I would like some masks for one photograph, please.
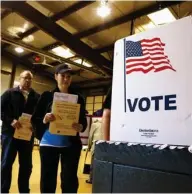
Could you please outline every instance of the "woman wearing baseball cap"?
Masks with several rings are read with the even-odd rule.
[[[32,124],[34,128],[36,138],[40,140],[40,148],[41,170],[41,174],[40,187],[41,193],[54,193],[56,192],[58,164],[60,160],[61,163],[61,171],[60,175],[61,179],[61,185],[62,193],[77,193],[78,187],[78,181],[77,172],[80,155],[82,146],[81,141],[79,136],[79,132],[83,132],[86,128],[87,124],[84,99],[78,94],[70,88],[73,73],[75,72],[66,64],[62,64],[56,68],[55,73],[55,79],[57,83],[57,87],[51,92],[47,91],[42,94],[39,100],[36,108],[32,117]],[[58,92],[78,95],[78,104],[80,104],[80,114],[78,123],[73,123],[72,127],[77,131],[77,136],[68,136],[52,134],[49,131],[49,123],[55,120],[55,117],[51,110],[52,106],[54,92]]]

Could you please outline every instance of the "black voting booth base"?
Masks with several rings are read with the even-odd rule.
[[[134,145],[130,146],[126,143],[121,143],[118,145],[114,144],[116,143],[110,144],[106,142],[103,142],[96,145],[95,149],[95,153],[93,169],[93,183],[92,192],[95,193],[141,193],[145,192],[150,193],[187,193],[192,193],[192,155],[187,148],[179,149],[172,149],[166,148],[161,150],[152,146],[148,147],[144,145]]]

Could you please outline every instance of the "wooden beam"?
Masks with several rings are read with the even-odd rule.
[[[11,72],[7,71],[1,69],[1,73],[7,75],[11,75]]]
[[[135,11],[131,13],[129,13],[121,17],[117,18],[105,23],[97,25],[98,26],[93,27],[81,32],[77,33],[74,35],[75,37],[80,39],[94,34],[105,30],[116,26],[130,21],[135,19],[149,14],[153,12],[157,11],[161,8],[162,9],[171,6],[179,4],[184,1],[162,1],[164,2],[157,1],[159,2],[148,7],[140,9],[140,10]]]
[[[71,14],[89,5],[90,4],[94,3],[96,1],[80,1],[76,3],[64,10],[50,17],[50,19],[51,19],[56,22],[57,21],[65,17],[66,17]],[[35,26],[25,32],[24,33],[20,33],[19,36],[20,37],[19,39],[21,40],[26,37],[38,31],[39,29],[39,28]],[[58,46],[63,45],[59,42],[55,42],[54,44],[51,44],[44,48],[42,49],[46,51],[47,51]],[[27,58],[29,58],[35,55],[34,53],[30,53],[30,54],[24,56],[25,60]],[[3,19],[3,16],[0,17]],[[6,47],[8,46],[7,44]]]
[[[54,48],[62,45],[63,44],[59,42],[55,42],[55,43],[50,44],[42,48],[43,51],[48,51]],[[21,57],[25,59],[30,58],[34,56],[38,54],[34,53],[30,53],[29,54],[22,56],[24,57]]]
[[[11,14],[12,11],[8,9],[5,10],[5,12],[4,10],[2,14],[1,12],[1,20],[2,20],[10,14]]]
[[[60,12],[50,17],[50,19],[54,20],[52,21],[57,21],[75,12],[76,12],[81,9],[95,2],[96,1],[78,1],[78,2],[72,5],[63,11]]]
[[[29,68],[32,68],[32,63],[28,62],[30,61],[25,60],[25,61],[20,59],[20,58],[13,54],[9,52],[4,50],[3,52],[2,50],[2,56],[4,56],[12,60],[12,62],[16,62],[17,64],[21,64]]]
[[[89,67],[91,68],[82,65],[82,64],[77,63],[69,59],[62,57],[61,57],[50,52],[47,52],[42,50],[29,45],[19,40],[16,40],[7,36],[3,34],[2,33],[1,40],[3,42],[17,46],[19,46],[27,50],[38,54],[49,58],[54,59],[58,61],[60,61],[60,63],[68,63],[75,66],[79,67],[79,68],[87,70],[103,76],[104,76],[103,72],[95,69],[94,67]],[[19,58],[21,59],[21,60],[26,58],[23,57]],[[53,64],[55,64],[54,62]],[[50,65],[52,65],[51,63]]]
[[[33,68],[33,64],[29,61],[28,60],[24,60],[9,52],[4,50],[3,52],[2,50],[2,56],[4,56],[8,58],[14,63],[20,64],[32,70],[33,71],[37,71]],[[38,73],[42,75],[42,76],[46,76],[52,79],[54,79],[53,75],[50,73],[46,71],[42,71],[38,70]]]
[[[26,19],[51,36],[68,47],[76,53],[80,55],[84,58],[85,58],[92,63],[102,70],[105,74],[111,75],[112,73],[112,63],[102,56],[95,51],[87,45],[76,38],[71,34],[60,26],[45,16],[34,8],[27,4],[27,3],[19,1],[17,2],[11,1],[13,2],[7,1],[2,1],[2,6],[7,8],[11,8]]]
[[[114,49],[114,42],[113,44],[102,47],[93,49],[100,53],[102,53],[110,51]]]
[[[31,28],[25,32],[24,33],[20,33],[19,36],[20,38],[19,39],[21,40],[26,37],[38,31],[40,29],[38,28],[34,26],[34,27]]]
[[[55,14],[56,15],[51,16],[50,19],[56,22],[57,21],[65,17],[66,17],[71,14],[87,6],[92,3],[94,3],[94,1],[80,1],[76,3],[64,10],[60,12]],[[21,34],[20,33],[20,38],[22,39],[38,31],[40,29],[36,27],[32,27],[32,28],[25,32]]]
[[[16,61],[12,61],[12,69],[10,82],[9,86],[11,89],[14,85],[14,83],[16,72],[16,65],[17,65]]]
[[[111,51],[115,48],[114,47],[115,42],[111,44],[100,48],[98,48],[94,49],[100,53],[109,52],[107,51]],[[131,21],[130,35],[134,34],[133,33],[134,25],[134,20]]]

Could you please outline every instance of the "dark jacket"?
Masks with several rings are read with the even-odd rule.
[[[22,114],[23,113],[33,114],[34,109],[37,103],[38,99],[40,95],[37,93],[32,89],[30,91],[28,96],[27,103],[19,87],[15,87],[17,88],[13,88],[9,89],[2,94],[1,99],[1,110],[2,130],[2,134],[13,136],[14,132],[14,128],[11,125],[11,124],[14,119],[18,119]]]
[[[49,127],[49,123],[44,125],[43,120],[46,113],[51,112],[51,110],[53,99],[54,92],[59,92],[59,90],[57,87],[56,89],[50,92],[48,91],[44,92],[41,96],[38,102],[35,110],[31,120],[35,133],[35,137],[40,140],[42,139],[44,133]],[[83,131],[86,129],[87,125],[87,121],[85,111],[85,106],[84,99],[78,94],[70,89],[68,93],[78,95],[78,101],[77,103],[81,105],[80,108],[80,110],[79,123],[83,125]],[[79,133],[77,133],[77,136],[70,136],[70,140],[73,146],[74,145],[81,145],[81,141],[79,135]]]

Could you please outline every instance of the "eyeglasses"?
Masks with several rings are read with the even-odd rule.
[[[30,77],[20,77],[23,78],[25,80],[30,80],[31,82],[32,78]]]

